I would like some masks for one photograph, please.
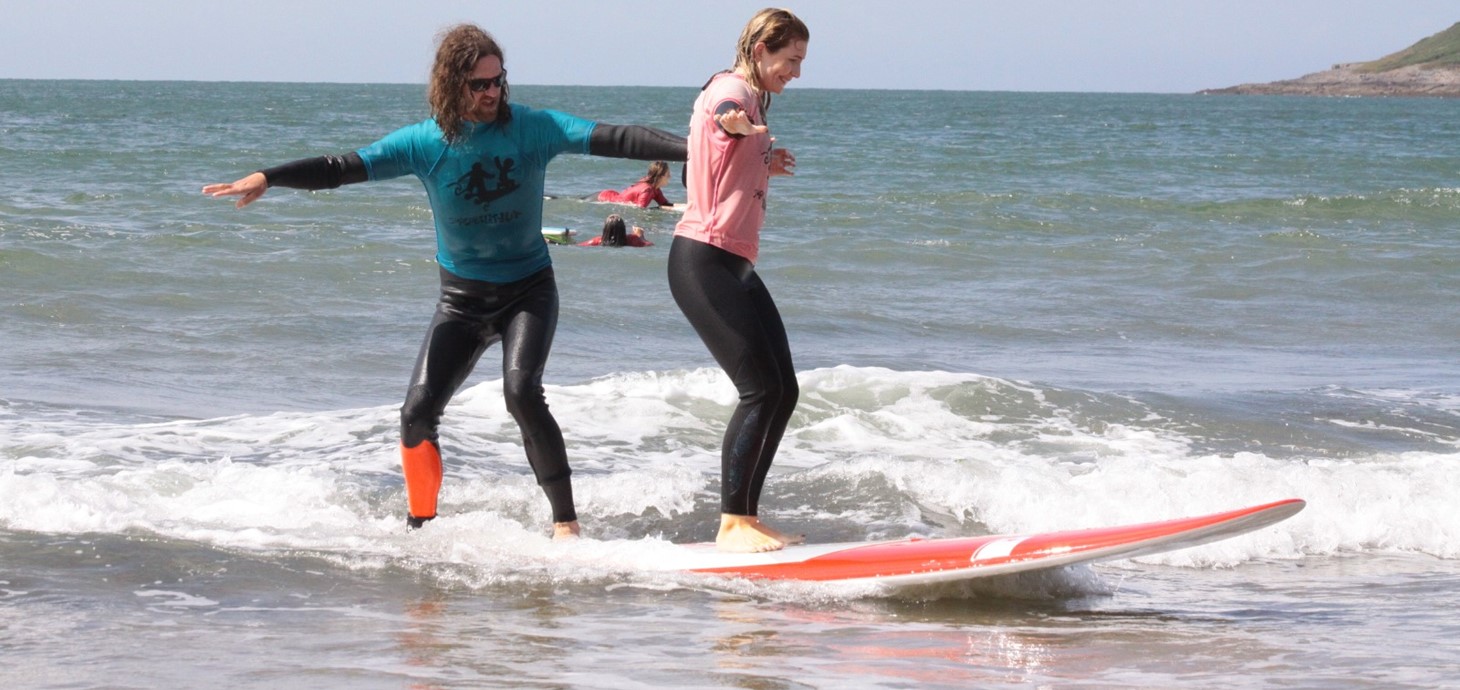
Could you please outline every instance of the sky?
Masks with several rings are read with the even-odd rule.
[[[712,73],[729,66],[741,27],[767,0],[507,0],[250,0],[231,4],[185,0],[0,0],[0,79],[53,79],[425,83],[439,30],[457,22],[474,22],[491,32],[503,46],[514,84],[698,86]],[[806,22],[812,34],[802,78],[792,88],[837,88],[1174,93],[1298,77],[1343,62],[1372,61],[1460,22],[1460,4],[1453,0],[1027,0],[786,0],[786,5]]]

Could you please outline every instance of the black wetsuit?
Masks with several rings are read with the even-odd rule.
[[[576,520],[566,449],[560,428],[548,408],[543,391],[542,378],[555,331],[560,301],[551,267],[518,282],[497,284],[460,278],[441,268],[441,296],[418,355],[401,415],[401,442],[409,448],[427,440],[439,445],[437,431],[444,408],[469,375],[486,349],[499,342],[503,345],[502,376],[506,408],[521,429],[526,454],[536,478],[552,505],[554,523]]]
[[[437,431],[444,409],[489,346],[499,342],[503,345],[503,383],[507,409],[520,427],[528,460],[551,505],[554,523],[577,520],[563,436],[544,399],[542,377],[555,332],[559,303],[553,270],[550,265],[520,279],[501,283],[470,279],[441,268],[441,297],[421,347],[401,413],[401,433],[408,493],[412,485],[424,486],[425,497],[407,496],[410,503],[420,500],[429,507],[420,514],[407,513],[413,527],[433,516],[441,472]],[[643,126],[597,124],[588,137],[587,154],[644,160],[686,160],[684,138]],[[315,190],[370,180],[370,173],[359,152],[345,154],[303,159],[262,171],[270,185]],[[409,459],[410,451],[429,440],[434,448],[425,464]],[[412,473],[435,474],[434,480],[413,481]]]
[[[799,390],[785,328],[771,295],[747,259],[709,244],[683,237],[673,238],[668,261],[669,286],[674,299],[717,362],[731,378],[740,395],[722,444],[722,513],[755,516],[763,483],[799,397]]]

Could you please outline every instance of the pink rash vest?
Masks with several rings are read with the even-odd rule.
[[[754,264],[757,260],[760,230],[764,222],[771,161],[772,141],[769,133],[735,136],[726,133],[713,118],[728,102],[745,111],[753,124],[765,125],[759,97],[742,76],[727,72],[715,76],[696,99],[690,121],[686,178],[688,203],[674,234],[721,248],[742,257]]]

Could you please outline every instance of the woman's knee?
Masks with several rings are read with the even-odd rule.
[[[746,384],[740,387],[740,398],[743,403],[763,404],[776,411],[793,409],[799,398],[799,384],[793,375],[788,377],[784,376],[768,376]]]
[[[777,416],[788,418],[798,402],[799,396],[799,385],[794,376],[778,378],[769,392],[767,399],[777,412]]]

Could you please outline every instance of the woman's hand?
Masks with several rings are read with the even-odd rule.
[[[715,115],[716,121],[723,130],[729,134],[738,135],[762,134],[769,131],[767,126],[753,124],[744,110],[738,108]]]
[[[228,196],[241,196],[236,204],[236,208],[242,208],[262,196],[268,189],[267,179],[262,172],[255,172],[232,183],[224,183],[206,185],[202,189],[203,194],[217,198]]]
[[[793,176],[796,163],[795,157],[788,149],[773,148],[771,153],[770,172],[771,176]],[[774,137],[771,144],[774,144]]]

